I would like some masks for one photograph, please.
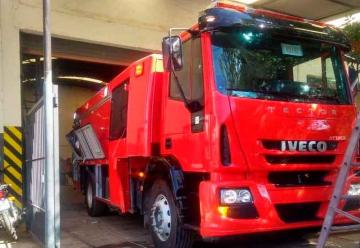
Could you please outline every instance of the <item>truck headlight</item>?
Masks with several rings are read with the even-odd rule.
[[[224,205],[237,204],[244,203],[248,203],[252,202],[252,196],[249,190],[247,189],[221,189],[220,193],[221,197],[221,204]]]
[[[347,194],[349,196],[360,196],[360,184],[351,184]]]

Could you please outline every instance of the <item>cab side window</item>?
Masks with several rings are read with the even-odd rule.
[[[128,86],[129,80],[126,80],[119,86],[113,90],[112,94],[111,105],[110,125],[110,129],[109,140],[113,140],[126,137],[127,122],[128,102]]]
[[[196,100],[203,104],[204,89],[203,80],[202,52],[201,51],[201,42],[200,38],[195,38],[187,41],[183,43],[183,66],[182,70],[175,72],[182,87],[185,96],[189,101]],[[170,91],[169,97],[176,100],[182,100],[181,95],[173,74],[171,74]]]

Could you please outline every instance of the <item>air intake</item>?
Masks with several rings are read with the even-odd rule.
[[[221,157],[221,161],[224,166],[227,166],[231,164],[231,154],[229,141],[228,134],[226,126],[222,125],[220,131],[220,147]]]

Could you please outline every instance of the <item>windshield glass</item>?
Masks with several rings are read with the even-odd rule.
[[[338,104],[349,104],[349,100],[345,74],[338,50],[335,46],[320,41],[308,40],[280,35],[265,31],[249,29],[213,31],[212,38],[212,47],[214,62],[215,79],[218,90],[225,94],[241,97],[287,101]]]

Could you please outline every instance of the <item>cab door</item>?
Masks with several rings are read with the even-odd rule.
[[[207,156],[208,158],[207,147],[208,148],[206,131],[205,114],[206,107],[204,99],[204,85],[201,40],[199,37],[193,37],[183,43],[182,49],[183,59],[183,67],[180,71],[170,72],[169,79],[165,81],[165,86],[163,126],[162,150],[165,155],[170,155],[176,159],[185,171],[204,171]],[[188,103],[196,101],[202,106],[201,110],[192,113],[185,105],[179,86],[176,81],[176,77]]]
[[[122,212],[126,212],[130,207],[129,184],[129,166],[127,156],[126,142],[128,125],[128,111],[129,87],[130,79],[128,78],[123,80],[120,85],[115,87],[112,91],[110,117],[109,140],[109,195],[111,204],[120,208]]]

